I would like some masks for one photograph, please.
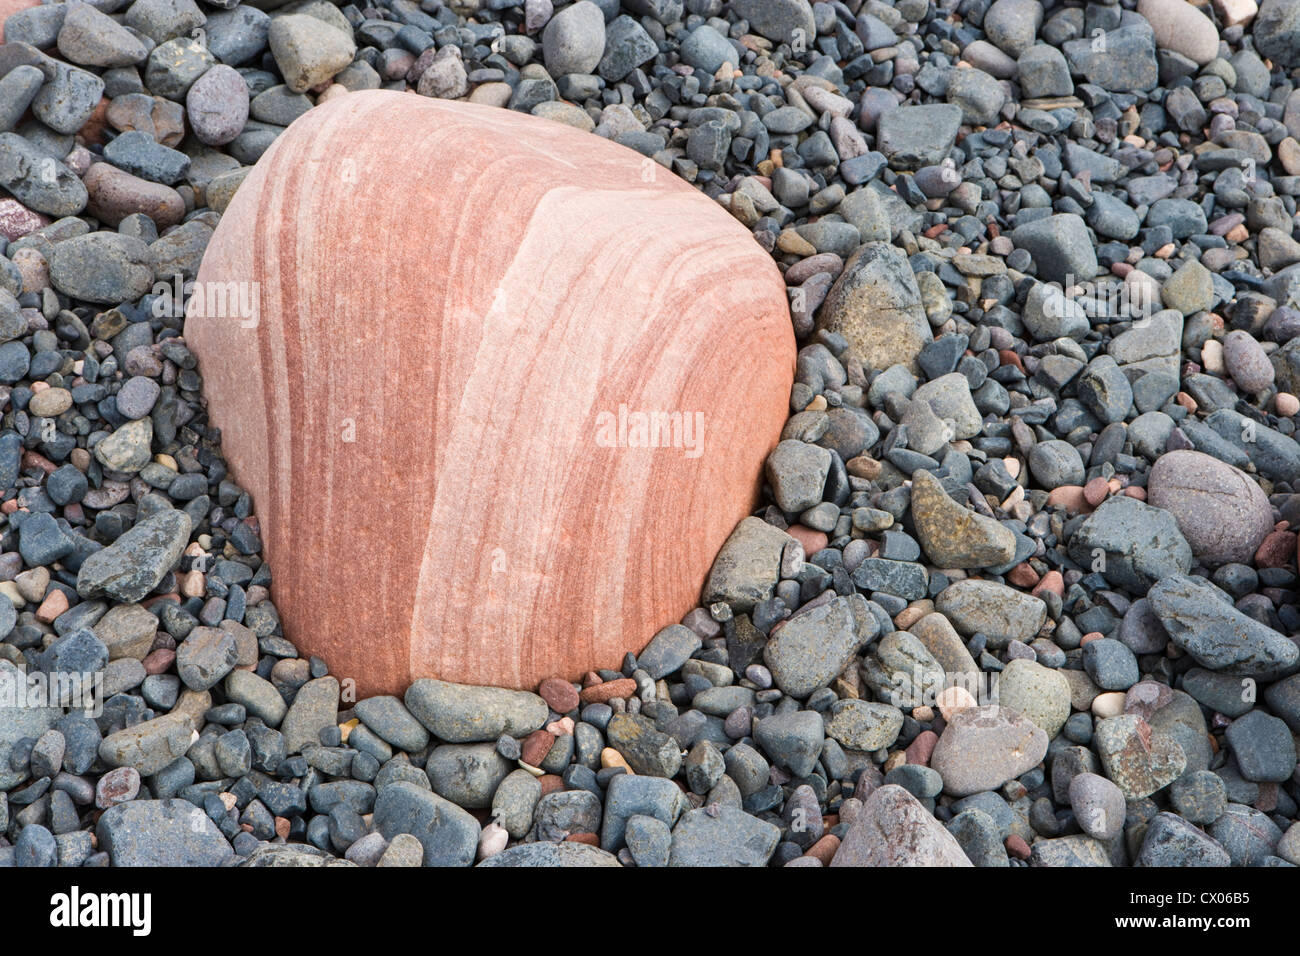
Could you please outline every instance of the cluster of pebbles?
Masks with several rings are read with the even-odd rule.
[[[1048,2],[1037,0],[582,0],[556,9],[551,0],[393,0],[338,6],[323,0],[99,0],[38,6],[10,16],[0,54],[0,389],[0,865],[876,865],[1300,865],[1300,659],[1295,527],[1300,523],[1300,242],[1293,237],[1300,186],[1300,0]],[[249,168],[292,120],[327,99],[374,87],[489,104],[576,126],[640,152],[720,203],[771,252],[787,283],[799,352],[789,420],[767,462],[764,504],[722,547],[697,607],[616,670],[544,681],[535,693],[419,680],[402,696],[351,700],[324,660],[302,657],[279,625],[250,498],[226,472],[172,283],[194,275],[212,228]],[[59,675],[94,675],[106,697],[101,713],[31,703]]]

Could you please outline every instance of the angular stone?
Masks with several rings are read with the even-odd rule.
[[[350,64],[356,53],[356,45],[349,31],[337,29],[333,24],[306,14],[290,14],[273,17],[267,33],[268,44],[287,86],[294,92],[303,92],[329,80]]]
[[[1146,797],[1168,785],[1182,774],[1187,764],[1186,756],[1181,746],[1168,735],[1154,732],[1144,719],[1134,713],[1098,720],[1094,732],[1094,741],[1106,776],[1118,786],[1128,801]]]
[[[844,699],[831,705],[825,733],[846,748],[871,752],[894,744],[903,725],[903,712],[896,707],[883,703],[875,703],[862,700]]]
[[[848,598],[837,597],[828,603],[793,616],[774,632],[764,647],[763,656],[777,686],[790,697],[803,698],[820,687],[826,686],[848,666],[860,648],[877,635],[880,626],[859,594]]]
[[[411,834],[421,841],[424,851],[423,866],[471,866],[474,862],[481,826],[470,813],[431,791],[405,781],[398,781],[380,789],[375,800],[373,824],[376,832],[391,840],[399,834]]]
[[[878,788],[871,793],[854,819],[830,863],[831,867],[866,866],[915,866],[968,867],[972,865],[958,842],[916,798],[901,786],[889,784]]]
[[[1148,593],[1149,604],[1174,643],[1206,668],[1242,677],[1271,677],[1295,665],[1300,658],[1300,646],[1275,630],[1236,609],[1225,594],[1205,579],[1172,573],[1158,582]]]
[[[954,501],[935,478],[922,468],[912,474],[911,508],[918,538],[928,558],[939,568],[982,568],[1005,564],[1014,557],[1016,545],[1015,535],[994,519],[980,515]]]
[[[193,723],[187,714],[168,714],[132,726],[105,737],[99,747],[99,758],[111,767],[132,767],[143,776],[151,776],[187,753],[195,736]]]
[[[340,685],[336,677],[327,676],[309,681],[299,688],[280,725],[279,729],[284,738],[286,753],[291,754],[301,752],[306,746],[320,745],[320,731],[335,726],[337,721]]]
[[[762,867],[767,865],[781,836],[781,830],[772,824],[733,807],[721,806],[696,809],[683,814],[672,832],[672,840],[668,865],[674,867]]]
[[[615,855],[597,847],[575,842],[552,843],[548,842],[518,844],[492,856],[477,865],[481,867],[536,867],[549,869],[559,867],[622,867]]]
[[[750,612],[756,604],[771,597],[779,580],[781,560],[786,547],[795,541],[788,533],[754,517],[746,517],[739,523],[720,549],[704,586],[702,601],[706,605],[721,601],[728,603],[735,610],[742,613]]]
[[[1056,736],[1070,714],[1070,686],[1065,677],[1058,671],[1026,659],[1016,659],[1009,662],[1000,675],[997,686],[998,705],[1021,714],[1043,729],[1050,739]]]
[[[135,800],[111,807],[100,816],[95,828],[100,850],[107,852],[114,867],[217,867],[226,865],[234,860],[234,852],[214,822],[197,805],[182,799]]]
[[[861,246],[849,260],[829,292],[818,314],[818,328],[844,335],[859,358],[869,367],[881,369],[900,363],[915,373],[921,347],[933,340],[915,277],[903,252],[888,242],[870,242]]]
[[[953,145],[962,120],[961,109],[953,104],[930,104],[926,105],[901,107],[884,112],[877,122],[877,147],[888,159],[893,168],[907,172],[915,171],[927,166],[940,165]]]
[[[1108,498],[1076,529],[1069,542],[1068,551],[1071,558],[1087,569],[1100,571],[1106,579],[1140,595],[1163,577],[1185,574],[1193,564],[1192,551],[1172,514],[1123,495]]]
[[[191,524],[189,515],[182,511],[166,510],[146,518],[121,535],[113,544],[91,555],[83,562],[77,577],[77,590],[82,597],[91,598],[106,594],[119,601],[136,602],[148,595],[178,562],[189,539]]]

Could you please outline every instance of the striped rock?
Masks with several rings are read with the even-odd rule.
[[[252,492],[286,633],[306,652],[324,655],[336,675],[356,678],[360,694],[399,693],[416,677],[530,689],[552,674],[573,680],[591,668],[612,667],[694,606],[718,548],[756,500],[763,462],[780,434],[793,375],[794,343],[781,277],[747,231],[710,200],[640,155],[568,126],[498,109],[376,91],[347,95],[311,111],[279,138],[240,187],[208,246],[197,289],[232,293],[224,307],[215,294],[189,311],[186,339],[199,357],[210,407],[237,480]],[[679,414],[683,428],[640,448],[637,413]]]

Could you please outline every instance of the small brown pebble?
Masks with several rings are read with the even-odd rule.
[[[22,469],[27,470],[34,467],[49,475],[59,467],[43,455],[29,450],[25,450],[22,455]]]
[[[68,610],[69,604],[68,598],[63,591],[56,588],[49,593],[42,602],[36,612],[37,619],[43,623],[50,624],[58,617]]]
[[[1025,860],[1029,859],[1031,852],[1029,845],[1025,842],[1023,838],[1015,834],[1011,834],[1005,841],[1004,845],[1009,855],[1020,860]]]
[[[1081,646],[1104,638],[1103,634],[1099,632],[1090,632],[1087,634],[1083,635],[1080,642]]]
[[[580,699],[583,704],[598,703],[603,703],[616,698],[627,698],[635,695],[637,689],[635,680],[631,678],[623,678],[586,687],[580,693]]]
[[[903,609],[894,619],[894,623],[899,630],[908,630],[909,627],[928,614],[933,612],[933,606],[926,608],[913,605]]]
[[[1278,803],[1278,785],[1274,782],[1261,782],[1258,786],[1258,797],[1254,805],[1255,809],[1265,813],[1271,813],[1277,809]]]
[[[826,547],[829,539],[826,533],[815,530],[796,523],[787,529],[789,534],[801,543],[804,549],[805,555],[809,558]]]
[[[1035,596],[1041,596],[1041,593],[1049,591],[1063,598],[1065,590],[1063,577],[1059,571],[1051,570],[1045,574],[1031,592]]]
[[[828,866],[839,847],[841,841],[837,836],[828,833],[822,837],[806,851],[805,856],[817,859],[824,865]]]
[[[1289,567],[1296,550],[1297,538],[1294,532],[1282,530],[1276,530],[1271,532],[1264,538],[1255,555],[1255,563],[1257,567],[1266,568],[1276,568]]]
[[[849,460],[845,466],[850,476],[871,480],[879,477],[882,471],[882,464],[877,460],[865,455],[859,455]]]
[[[560,714],[565,714],[577,708],[580,703],[579,693],[570,682],[558,677],[548,677],[541,682],[538,689],[538,693],[552,710]]]
[[[929,729],[919,734],[905,750],[907,763],[927,766],[934,748],[938,741],[938,735]]]
[[[565,842],[581,843],[595,847],[599,847],[599,837],[596,833],[588,832],[576,832],[568,834],[565,838]]]
[[[150,676],[166,673],[175,661],[175,651],[168,649],[160,649],[151,652],[144,658],[143,663],[146,674]]]
[[[541,792],[542,796],[557,792],[563,791],[565,787],[563,780],[560,776],[553,774],[544,774],[537,779],[541,786]]]
[[[521,758],[523,762],[537,768],[548,754],[555,742],[556,736],[544,729],[540,729],[531,733],[521,742]]]
[[[1027,563],[1021,563],[1011,569],[1007,576],[1009,582],[1017,587],[1024,589],[1032,589],[1039,583],[1039,574]]]
[[[1092,479],[1084,486],[1083,493],[1085,500],[1094,508],[1101,504],[1112,492],[1106,479],[1099,476]]]
[[[1048,496],[1047,503],[1048,507],[1063,507],[1070,514],[1090,513],[1093,509],[1088,503],[1082,486],[1074,485],[1061,485],[1052,490]]]

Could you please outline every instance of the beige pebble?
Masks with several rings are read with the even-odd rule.
[[[545,729],[556,736],[571,735],[574,731],[574,723],[571,717],[565,716],[557,720],[548,724]]]
[[[509,833],[497,823],[493,822],[484,827],[480,835],[478,846],[478,860],[484,860],[499,853],[505,849],[509,841]]]
[[[199,598],[203,597],[206,587],[205,573],[194,570],[181,576],[180,593],[187,598]]]
[[[1290,393],[1284,392],[1279,392],[1275,398],[1275,406],[1276,414],[1282,417],[1292,417],[1300,412],[1300,398]]]
[[[1100,694],[1093,699],[1091,708],[1094,715],[1099,718],[1106,718],[1118,716],[1124,714],[1125,699],[1126,695],[1122,692],[1115,691]]]
[[[1202,365],[1206,371],[1217,374],[1223,374],[1225,370],[1223,346],[1218,340],[1210,339],[1202,346]]]
[[[621,754],[615,749],[611,747],[606,747],[601,751],[600,758],[602,768],[620,767],[624,768],[629,773],[633,772],[630,766]]]
[[[1244,24],[1254,18],[1258,11],[1256,0],[1214,0],[1214,7],[1220,15],[1220,22],[1223,27],[1228,27]]]
[[[1013,479],[1018,479],[1021,468],[1021,464],[1019,459],[1012,456],[1009,456],[1002,459],[1005,468],[1009,476]]]
[[[316,105],[320,105],[331,100],[347,95],[349,91],[343,84],[333,83],[317,97]]]
[[[936,703],[944,720],[950,720],[955,713],[968,708],[977,706],[977,702],[973,696],[966,688],[959,686],[951,686],[941,691],[936,698]]]

